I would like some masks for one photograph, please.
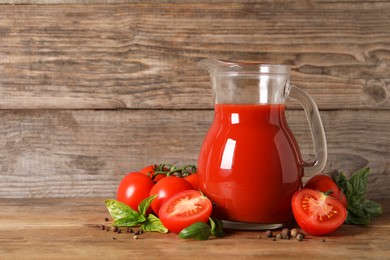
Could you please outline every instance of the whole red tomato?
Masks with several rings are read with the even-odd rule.
[[[174,176],[169,176],[162,179],[154,185],[150,191],[149,197],[150,196],[157,194],[157,197],[155,198],[151,204],[151,208],[153,209],[154,213],[159,214],[159,210],[162,204],[173,195],[179,192],[187,190],[193,190],[194,188],[189,182],[182,178]]]
[[[211,214],[212,210],[212,204],[210,200],[198,191],[194,190],[186,190],[175,194],[163,203],[159,211],[159,216],[162,223],[168,230],[175,233],[179,233],[183,229],[197,222],[203,222],[207,223]]]
[[[157,182],[167,176],[164,174],[158,174],[155,176],[154,176],[159,167],[158,165],[151,165],[144,167],[140,172],[146,175],[151,178],[154,182]],[[163,169],[167,171],[170,169]]]
[[[133,172],[126,175],[121,181],[118,188],[117,195],[117,200],[122,202],[126,204],[132,208],[138,211],[138,206],[142,200],[148,197],[153,186],[154,186],[154,182],[148,177],[142,173],[138,172]]]
[[[344,222],[347,216],[347,211],[343,205],[337,200],[318,191],[310,189],[303,189],[294,193],[292,200],[292,206],[294,217],[298,224],[303,230],[312,235],[326,235],[338,229]]]
[[[324,193],[329,191],[333,191],[328,195],[340,201],[346,209],[348,204],[347,199],[344,193],[343,192],[337,185],[330,176],[326,175],[316,175],[314,176],[308,180],[304,187],[303,188],[316,190]]]
[[[186,180],[190,183],[191,183],[191,184],[195,190],[198,190],[198,176],[195,172],[195,174],[191,174],[184,178]]]

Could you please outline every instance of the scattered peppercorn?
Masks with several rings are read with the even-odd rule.
[[[141,229],[139,230],[138,230],[133,234],[137,235],[141,235],[143,232],[143,230]]]
[[[108,222],[109,220],[108,216],[107,218],[106,216],[105,221]]]
[[[105,230],[105,226],[103,225],[101,225],[100,228],[101,230]]]
[[[326,242],[326,240],[324,239],[322,239],[322,242]]]
[[[291,229],[290,234],[291,237],[295,238],[299,233],[299,232],[296,228],[292,228],[294,229]]]
[[[113,226],[112,229],[113,232],[117,232],[118,231],[118,227],[117,226]]]
[[[116,240],[116,237],[112,237],[113,240]]]
[[[117,232],[119,234],[122,232],[121,229],[118,229]]]
[[[281,233],[282,240],[283,239],[289,239],[290,237],[289,238],[290,232],[291,231],[287,228],[284,228]]]
[[[277,234],[275,238],[278,239],[282,239],[282,235],[280,234],[281,233]]]
[[[267,230],[265,233],[265,236],[269,238],[270,238],[274,235],[273,234],[271,230]]]
[[[298,241],[302,241],[304,239],[304,235],[302,233],[298,233],[300,234],[297,234],[296,238]]]
[[[133,233],[134,232],[133,229],[129,228],[127,228],[126,232],[129,233]]]
[[[134,239],[138,239],[138,235],[134,235],[133,238]]]

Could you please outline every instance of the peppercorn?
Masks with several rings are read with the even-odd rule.
[[[133,238],[134,239],[138,239],[138,235],[134,235]]]
[[[304,235],[302,233],[298,233],[300,234],[297,234],[296,238],[298,241],[302,241],[304,239]]]
[[[118,231],[118,227],[117,226],[113,226],[112,230],[113,232],[117,232]]]
[[[142,231],[144,230],[141,229],[137,230],[134,234],[136,235],[140,235],[144,232]]]
[[[267,230],[265,233],[265,236],[269,238],[270,238],[274,235],[273,234],[271,230]]]
[[[287,228],[284,228],[281,233],[282,240],[283,239],[289,239],[290,237],[289,238],[290,232],[291,231]]]
[[[276,235],[276,239],[282,239],[282,235],[280,233]]]
[[[133,229],[129,228],[128,227],[126,232],[129,233],[133,233],[134,232]]]
[[[295,238],[299,233],[298,229],[294,228],[292,229],[291,229],[290,233],[291,237]]]
[[[105,221],[108,222],[109,220],[108,216],[107,218],[106,216]]]
[[[105,230],[105,226],[103,225],[101,225],[100,228],[101,230]]]

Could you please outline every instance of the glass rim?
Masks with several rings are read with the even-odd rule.
[[[220,74],[225,75],[242,75],[240,74],[246,75],[250,74],[254,75],[263,74],[278,74],[289,75],[291,70],[289,65],[280,64],[276,64],[257,62],[238,61],[226,60],[204,59],[198,63],[200,67],[206,70],[211,74],[216,74],[216,75]]]

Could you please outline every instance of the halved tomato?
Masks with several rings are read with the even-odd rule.
[[[178,233],[185,228],[197,222],[203,222],[207,223],[211,215],[212,209],[212,204],[210,200],[198,191],[194,190],[187,190],[178,193],[169,198],[166,202],[164,202],[160,209],[159,214],[160,219],[163,225],[171,232]]]
[[[346,209],[348,204],[346,196],[343,192],[337,185],[334,180],[330,176],[322,174],[319,175],[316,175],[309,179],[305,185],[304,188],[316,190],[322,192],[326,193],[325,192],[331,191],[333,192],[328,195],[340,201],[344,206]]]
[[[347,216],[347,212],[344,206],[337,200],[321,192],[310,189],[303,189],[294,193],[292,200],[292,206],[294,217],[298,224],[303,230],[312,235],[326,235],[338,229],[344,222]]]

